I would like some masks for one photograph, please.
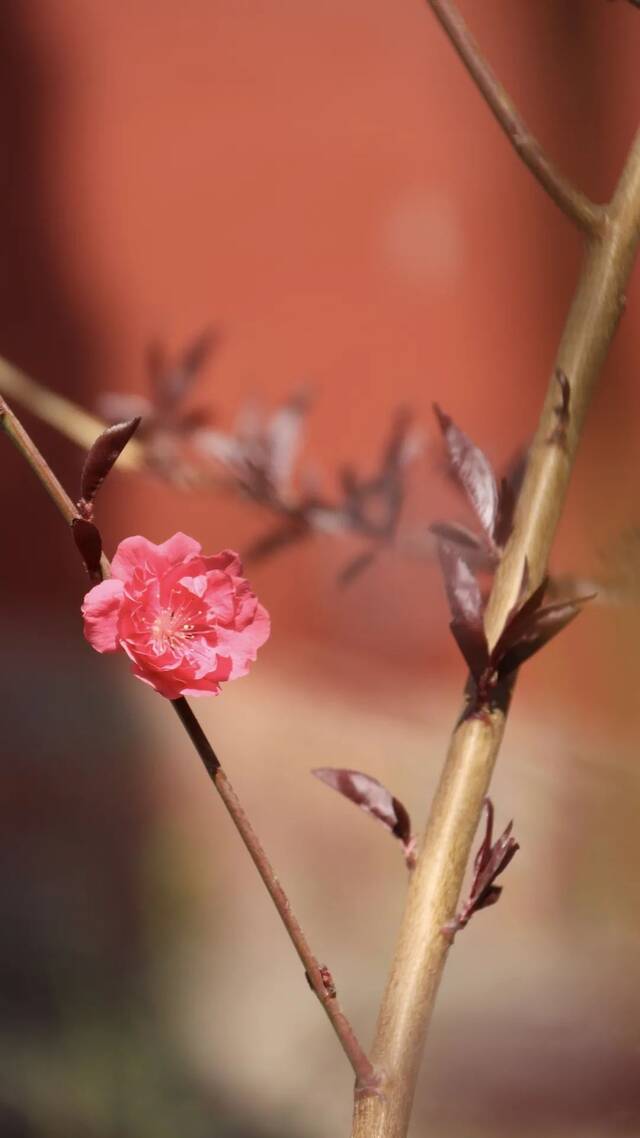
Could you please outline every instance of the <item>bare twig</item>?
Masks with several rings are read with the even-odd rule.
[[[304,967],[308,981],[323,1007],[330,1021],[356,1076],[356,1097],[363,1093],[375,1095],[378,1082],[376,1074],[338,1002],[335,987],[327,981],[328,971],[324,966],[320,966],[292,909],[290,903],[228,778],[186,699],[181,698],[171,703],[188,734],[226,808],[266,887]],[[0,427],[27,461],[66,522],[71,526],[79,520],[84,521],[76,507],[20,422],[0,396]],[[110,575],[110,562],[102,555],[99,574],[104,578]]]
[[[0,395],[0,427],[25,459],[69,526],[73,526],[78,521],[83,521],[82,516],[76,506],[63,487],[20,421],[3,398]],[[100,568],[104,576],[109,575],[109,563],[103,555],[100,560]]]
[[[453,0],[427,0],[432,10],[511,144],[535,177],[564,213],[585,232],[595,235],[602,230],[605,218],[603,208],[593,203],[562,174],[550,160],[539,142],[529,129],[512,100],[500,83],[482,54]]]
[[[381,1096],[361,1098],[355,1102],[353,1138],[405,1138],[423,1046],[450,945],[442,931],[454,917],[471,846],[503,734],[508,707],[506,698],[502,705],[459,721],[455,727],[411,883],[371,1055],[374,1065],[385,1074]],[[549,439],[557,424],[558,385],[554,368],[517,506],[512,536],[497,570],[485,617],[485,629],[490,648],[497,643],[521,590],[525,560],[528,565],[528,593],[533,593],[544,578],[549,552],[562,509],[581,432],[590,399],[622,311],[625,288],[633,266],[640,237],[640,132],[632,147],[610,207],[605,232],[592,243],[567,320],[556,362],[570,384],[570,413],[562,445],[549,445]]]
[[[0,392],[4,395],[59,431],[63,435],[87,451],[95,439],[109,424],[87,412],[77,404],[51,391],[34,380],[4,358],[0,357]],[[119,461],[119,469],[141,469],[144,465],[143,448],[137,440],[132,440]]]
[[[230,782],[191,708],[183,697],[173,702],[174,709],[190,737],[248,852],[278,912],[305,970],[308,981],[323,1007],[356,1074],[356,1094],[375,1093],[378,1081],[375,1071],[360,1044],[350,1023],[340,1008],[335,987],[326,980],[327,970],[319,964],[295,915],[285,892]]]

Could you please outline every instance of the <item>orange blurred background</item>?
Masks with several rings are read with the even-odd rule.
[[[430,405],[436,399],[501,467],[533,431],[580,264],[581,240],[515,157],[423,2],[196,0],[106,4],[105,0],[27,0],[1,9],[0,119],[6,158],[0,190],[0,353],[50,388],[93,411],[103,392],[145,393],[144,351],[154,337],[177,351],[205,326],[220,330],[220,345],[193,395],[224,429],[253,394],[275,407],[305,380],[315,392],[304,453],[331,497],[344,463],[372,472],[398,404],[412,407],[425,450],[411,469],[403,533],[463,509],[446,484]],[[165,701],[130,680],[124,660],[98,658],[82,640],[78,608],[86,583],[67,534],[30,472],[5,441],[0,451],[4,546],[1,610],[3,713],[0,1134],[7,1136],[324,1138],[349,1131],[350,1074],[241,848]],[[431,1035],[411,1133],[457,1138],[609,1138],[640,1133],[638,738],[638,609],[595,605],[523,672],[494,786],[498,826],[513,816],[521,846],[499,906],[475,919],[452,953]],[[273,635],[250,677],[197,707],[362,1038],[370,1038],[402,904],[403,864],[384,833],[307,776],[314,765],[354,766],[386,781],[422,825],[465,681],[436,565],[389,551],[347,589],[336,578],[362,544],[325,534],[253,566],[251,580],[273,617]],[[636,127],[640,102],[640,15],[625,0],[461,5],[495,69],[554,158],[597,201],[610,195]],[[640,523],[637,481],[640,278],[637,272],[587,428],[553,562],[554,571],[596,575],[620,531]],[[115,471],[99,498],[99,519],[108,553],[131,532],[160,541],[181,528],[214,549],[247,547],[271,524],[259,508],[229,495],[179,491],[152,477]],[[76,493],[82,453],[28,413],[24,421],[71,493]]]

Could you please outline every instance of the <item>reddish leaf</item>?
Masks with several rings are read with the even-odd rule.
[[[87,454],[81,475],[80,490],[82,509],[89,508],[88,512],[98,490],[124,448],[140,424],[140,417],[120,423],[106,429],[95,441]]]
[[[512,532],[516,501],[516,495],[507,478],[502,477],[498,498],[498,505],[493,534],[493,538],[499,547],[504,548]]]
[[[471,625],[459,620],[453,620],[450,624],[450,629],[474,679],[478,684],[489,663],[489,652],[485,633],[482,625]]]
[[[383,452],[381,467],[383,472],[396,472],[401,468],[413,457],[419,446],[418,440],[410,434],[410,430],[413,418],[412,412],[407,407],[401,407],[397,410],[391,426],[390,434]]]
[[[271,416],[266,428],[265,444],[268,458],[268,472],[271,483],[285,491],[289,490],[296,460],[301,443],[303,423],[309,408],[310,398],[308,391],[302,390],[293,396]]]
[[[451,470],[464,490],[487,536],[492,541],[498,513],[498,493],[492,467],[484,453],[455,425],[449,416],[442,412],[438,405],[434,403],[434,408],[447,448]]]
[[[465,550],[482,551],[485,547],[483,540],[466,527],[457,523],[444,521],[429,524],[429,531],[451,546]]]
[[[491,799],[487,796],[484,801],[486,812],[485,834],[474,860],[474,877],[468,898],[462,909],[443,931],[452,938],[455,933],[466,925],[473,914],[496,903],[503,889],[495,884],[495,880],[506,868],[519,849],[519,845],[512,836],[512,821],[494,844],[492,839],[494,811]]]
[[[72,532],[77,547],[82,557],[89,576],[92,582],[99,583],[102,579],[101,565],[102,543],[100,532],[92,522],[86,519],[78,517],[72,520]]]
[[[406,853],[413,849],[409,814],[403,804],[397,799],[376,779],[359,771],[335,768],[316,768],[310,773],[352,801],[364,811],[378,820],[396,837],[401,841]]]
[[[397,822],[392,834],[397,837],[405,847],[409,847],[413,841],[411,830],[411,825],[409,813],[402,802],[394,796],[392,800],[393,809],[397,819]]]
[[[485,831],[483,840],[476,854],[474,861],[474,872],[476,876],[484,869],[491,855],[494,817],[494,807],[491,799],[487,796],[484,800],[483,804],[486,810]]]
[[[528,447],[523,447],[513,456],[500,482],[498,508],[493,534],[494,542],[501,548],[505,547],[512,533],[516,506],[526,471],[528,456]]]
[[[405,496],[404,473],[405,468],[419,450],[419,442],[415,434],[410,432],[411,414],[402,408],[396,415],[376,472],[372,477],[360,478],[352,467],[344,467],[339,474],[344,497],[342,508],[348,519],[349,528],[389,545],[395,536]]]
[[[474,627],[482,626],[483,610],[483,599],[477,579],[463,556],[445,541],[440,541],[438,547],[439,556],[450,609],[454,621]]]
[[[148,355],[150,376],[155,402],[160,412],[164,414],[174,411],[180,402],[185,398],[203,366],[218,342],[218,335],[209,328],[192,341],[174,363],[167,363],[164,352],[160,346],[154,344],[150,347]]]
[[[547,587],[546,576],[536,590],[523,602],[522,598],[526,593],[529,586],[529,573],[528,562],[525,558],[522,578],[519,591],[518,599],[508,615],[503,631],[494,647],[492,654],[492,660],[497,663],[511,647],[521,639],[531,629],[535,614],[542,604]]]
[[[496,666],[501,677],[509,674],[543,647],[572,621],[582,609],[583,605],[596,594],[592,594],[569,601],[558,601],[540,608],[531,615],[529,623],[523,628],[518,637],[504,653]]]

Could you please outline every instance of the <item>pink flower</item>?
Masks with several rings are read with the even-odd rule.
[[[244,577],[241,563],[236,553],[227,550],[213,556],[203,556],[199,542],[179,532],[159,546],[138,535],[121,541],[112,562],[112,577],[93,587],[85,596],[82,608],[85,638],[100,653],[124,650],[133,662],[133,674],[170,700],[185,695],[219,694],[221,682],[244,676],[270,634],[270,619]]]

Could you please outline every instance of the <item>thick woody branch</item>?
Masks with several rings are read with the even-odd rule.
[[[592,202],[564,176],[550,160],[536,137],[530,131],[510,97],[500,83],[483,55],[456,6],[451,0],[426,0],[511,144],[537,180],[565,214],[586,233],[597,234],[603,225],[603,209]]]
[[[372,1065],[360,1044],[350,1023],[341,1008],[328,971],[318,963],[299,922],[243,807],[201,726],[186,700],[182,698],[171,702],[251,857],[285,927],[303,966],[310,985],[321,1003],[351,1065],[356,1077],[356,1095],[374,1093],[378,1081]],[[0,428],[9,438],[28,463],[66,522],[70,525],[81,515],[20,421],[0,396]],[[103,554],[100,565],[103,578],[110,575],[110,562]]]
[[[353,1138],[405,1138],[422,1050],[450,945],[442,928],[454,917],[471,846],[503,735],[507,706],[465,719],[455,728],[410,887],[387,987],[381,1007],[371,1061],[383,1075],[382,1094],[355,1101]],[[554,369],[517,508],[513,534],[495,578],[485,620],[490,645],[496,642],[517,596],[527,558],[531,592],[540,584],[565,498],[572,466],[589,402],[624,305],[625,288],[632,269],[640,236],[640,132],[630,153],[614,199],[607,211],[607,223],[602,236],[591,244],[558,351],[556,363],[570,383],[569,420],[563,440],[557,440],[557,383]]]

